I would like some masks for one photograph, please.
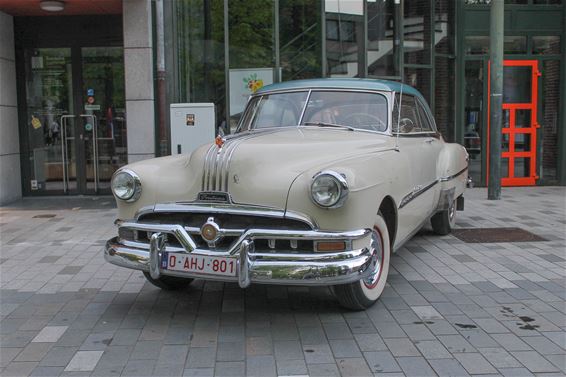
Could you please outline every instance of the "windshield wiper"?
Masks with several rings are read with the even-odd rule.
[[[331,123],[323,122],[305,122],[301,125],[313,126],[326,127],[341,128],[346,129],[350,131],[355,131],[355,129],[354,128],[349,126]]]

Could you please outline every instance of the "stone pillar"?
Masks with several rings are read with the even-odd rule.
[[[125,75],[125,90],[127,125],[127,137],[128,163],[155,157],[155,118],[152,40],[152,27],[151,0],[123,0],[124,53]]]
[[[20,163],[20,149],[18,123],[16,80],[15,51],[13,17],[0,11],[0,205],[15,201],[22,196],[21,174]]]

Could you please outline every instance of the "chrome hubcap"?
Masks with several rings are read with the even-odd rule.
[[[372,232],[371,241],[370,248],[371,246],[372,260],[370,268],[373,272],[365,279],[363,281],[367,288],[374,288],[379,278],[382,266],[383,248],[383,244],[379,232],[374,229]]]

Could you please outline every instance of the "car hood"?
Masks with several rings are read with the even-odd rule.
[[[202,191],[228,191],[235,203],[261,205],[281,208],[285,208],[288,193],[293,181],[303,173],[316,173],[316,171],[331,167],[334,163],[360,155],[393,148],[392,141],[389,136],[371,133],[318,127],[301,127],[258,131],[242,134],[228,139],[221,149],[213,145],[208,148],[203,148],[198,151],[198,156],[191,156],[191,165],[200,164],[202,169],[192,166],[201,173]]]

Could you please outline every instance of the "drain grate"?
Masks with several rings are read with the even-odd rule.
[[[518,228],[475,228],[471,229],[453,229],[452,234],[459,239],[467,243],[497,243],[520,242],[527,242],[548,241],[545,239],[528,231]]]

